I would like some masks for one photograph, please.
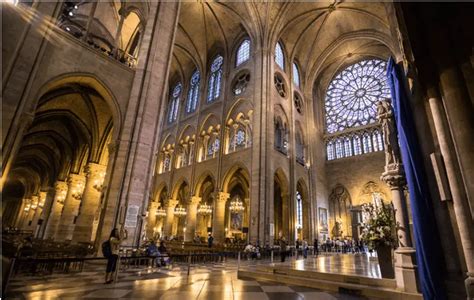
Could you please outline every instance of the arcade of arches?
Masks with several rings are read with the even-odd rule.
[[[246,242],[272,245],[283,236],[293,245],[296,240],[359,239],[363,220],[361,205],[378,201],[392,203],[393,188],[382,181],[387,143],[377,116],[377,102],[391,97],[386,77],[387,59],[392,56],[407,71],[417,129],[429,183],[430,198],[438,224],[439,246],[444,254],[446,273],[458,284],[466,272],[473,274],[474,194],[473,175],[473,96],[472,43],[463,30],[463,17],[450,27],[440,27],[443,22],[433,22],[440,33],[435,37],[415,16],[414,11],[422,11],[428,25],[434,16],[445,21],[464,10],[452,4],[442,17],[436,4],[425,10],[423,5],[345,2],[271,3],[119,1],[102,2],[86,1],[47,2],[22,0],[3,5],[2,126],[3,163],[2,184],[2,226],[31,232],[35,238],[62,242],[100,244],[115,226],[128,229],[127,246],[137,246],[149,238],[178,239],[188,243],[212,235],[216,244]]]

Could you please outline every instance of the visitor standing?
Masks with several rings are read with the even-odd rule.
[[[315,238],[314,241],[314,253],[312,253],[316,256],[319,255],[319,247],[318,238]]]
[[[287,243],[285,237],[281,237],[281,239],[279,241],[280,248],[281,262],[284,262],[285,260],[287,248]]]
[[[208,240],[208,246],[210,249],[213,245],[213,241],[214,239],[212,235],[210,234],[209,233]]]
[[[103,253],[107,260],[105,283],[109,284],[113,282],[113,275],[116,271],[116,267],[119,256],[120,244],[127,236],[126,231],[123,230],[123,227],[120,231],[115,227],[111,232],[109,239],[103,243],[102,248]]]
[[[303,252],[303,256],[306,260],[307,257],[308,247],[308,243],[305,238],[304,240],[303,238],[302,246],[303,250],[302,248]]]

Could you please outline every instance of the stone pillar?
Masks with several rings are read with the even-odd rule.
[[[31,227],[33,231],[33,236],[35,237],[39,237],[37,236],[38,232],[38,223],[43,213],[43,210],[46,199],[46,195],[47,193],[43,191],[41,191],[37,197],[38,197],[38,201],[36,210],[32,222]]]
[[[36,227],[35,221],[36,223],[37,221],[38,220],[34,217],[37,216],[37,212],[39,209],[39,197],[38,195],[34,195],[32,196],[31,197],[31,204],[30,209],[28,213],[26,226],[26,230],[28,230],[33,231],[33,235]],[[39,214],[38,217],[39,219]]]
[[[80,209],[74,229],[73,240],[75,242],[89,243],[96,238],[92,236],[94,219],[100,207],[100,197],[105,174],[106,166],[94,163],[90,163],[85,167],[86,178],[85,185],[82,197]]]
[[[44,205],[41,217],[42,223],[39,229],[38,236],[40,238],[44,238],[45,236],[45,231],[50,217],[52,213],[52,209],[54,202],[55,193],[55,189],[51,187],[48,187],[47,189],[42,192],[46,192]]]
[[[459,182],[459,177],[456,168],[456,159],[455,154],[450,149],[450,134],[443,117],[443,105],[439,97],[430,97],[429,102],[433,117],[433,121],[439,144],[440,150],[445,166],[449,185],[452,196],[453,203],[453,207],[455,214],[465,260],[467,269],[466,288],[468,294],[474,295],[474,244],[472,221],[470,214],[467,198],[464,196],[462,183]]]
[[[75,223],[74,225],[74,220],[77,215],[80,202],[84,188],[84,176],[77,174],[70,174],[68,181],[68,188],[66,196],[64,203],[63,211],[60,220],[58,230],[56,236],[56,240],[61,241],[72,240],[72,236],[74,231]]]
[[[116,58],[120,47],[120,39],[123,25],[125,17],[125,12],[123,8],[122,7],[119,11],[120,18],[119,22],[115,36],[114,42],[115,42],[113,53]]]
[[[223,243],[225,239],[225,213],[227,200],[230,198],[230,194],[223,192],[219,192],[215,198],[213,215],[213,220],[212,233],[214,240],[218,243]]]
[[[383,181],[390,187],[392,195],[392,200],[395,211],[395,218],[398,225],[396,229],[399,245],[394,254],[395,262],[395,277],[398,289],[407,292],[414,293],[418,293],[417,282],[417,267],[415,264],[415,250],[412,245],[409,226],[407,202],[404,196],[404,189],[406,182],[402,164],[393,164],[385,166],[385,171],[382,175],[381,180]]]
[[[22,216],[21,216],[18,228],[21,230],[26,230],[26,226],[28,225],[29,220],[28,218],[31,210],[32,202],[31,198],[28,198],[24,199],[25,206],[22,212]]]
[[[26,199],[22,199],[21,203],[20,208],[15,219],[14,226],[16,228],[20,228],[22,222],[25,214],[25,210],[27,203],[26,204]]]
[[[146,232],[146,236],[147,238],[151,238],[153,237],[155,232],[154,230],[157,220],[156,212],[159,206],[159,202],[150,202],[149,206],[148,215],[147,225]]]
[[[187,205],[186,226],[186,230],[184,238],[184,241],[191,241],[194,239],[196,230],[197,210],[198,204],[200,203],[201,199],[200,197],[193,196],[190,200]]]
[[[63,209],[64,203],[67,193],[68,188],[68,184],[64,181],[58,181],[55,183],[54,194],[54,198],[51,209],[50,215],[47,222],[44,237],[46,239],[55,239],[56,235],[58,229],[59,223]]]
[[[172,228],[174,219],[174,210],[177,204],[178,204],[178,200],[170,199],[169,200],[165,202],[166,217],[165,218],[164,229],[163,234],[164,236],[169,238],[172,232]]]

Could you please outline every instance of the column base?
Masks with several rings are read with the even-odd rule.
[[[474,299],[474,273],[467,273],[467,277],[464,282],[465,284],[467,296],[467,299]]]
[[[409,247],[399,247],[394,251],[395,265],[395,276],[397,287],[397,289],[401,290],[405,292],[414,293],[419,293],[418,284],[417,269],[417,265],[415,265],[415,257],[416,249]]]

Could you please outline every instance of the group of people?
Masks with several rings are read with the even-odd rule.
[[[366,245],[360,240],[357,241],[353,239],[345,238],[328,238],[322,245],[322,250],[325,252],[348,253],[362,253],[366,252]]]

